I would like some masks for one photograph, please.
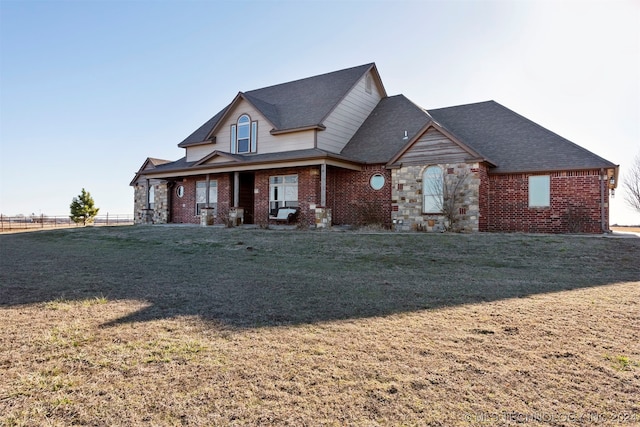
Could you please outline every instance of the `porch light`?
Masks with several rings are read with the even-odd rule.
[[[613,186],[611,187],[615,186],[615,177],[613,176],[611,176],[609,182],[610,186]]]

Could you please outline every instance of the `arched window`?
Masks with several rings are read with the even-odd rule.
[[[257,121],[252,122],[250,118],[247,114],[243,114],[238,119],[236,124],[231,125],[231,151],[234,153],[249,153],[256,152],[257,146]]]
[[[441,213],[443,210],[443,170],[438,166],[428,166],[423,173],[423,213]]]

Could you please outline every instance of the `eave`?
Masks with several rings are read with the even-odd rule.
[[[273,160],[259,160],[231,161],[223,163],[209,164],[195,164],[188,167],[170,170],[158,171],[151,170],[144,176],[164,179],[198,175],[210,173],[223,173],[241,171],[251,171],[292,167],[302,167],[319,165],[323,164],[358,171],[362,170],[362,164],[347,159],[320,153],[319,155],[291,159]]]
[[[325,126],[321,124],[316,124],[318,125],[312,125],[303,127],[287,129],[272,129],[270,132],[271,135],[277,135],[289,133],[300,132],[304,131],[313,130],[323,131],[327,128]]]
[[[607,179],[614,178],[614,185],[609,184],[609,188],[613,189],[617,188],[619,169],[619,165],[614,165],[613,167],[609,165],[607,166],[590,166],[568,167],[549,169],[530,169],[508,170],[502,170],[494,171],[490,169],[488,171],[488,175],[503,175],[526,174],[548,174],[557,172],[592,171],[597,170],[606,171]]]

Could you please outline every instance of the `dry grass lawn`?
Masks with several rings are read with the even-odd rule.
[[[0,423],[7,426],[76,425],[290,425],[294,426],[459,425],[639,425],[640,413],[640,238],[479,234],[451,235],[215,229],[192,227],[119,227],[60,230],[0,236]]]

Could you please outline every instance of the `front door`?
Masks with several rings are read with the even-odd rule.
[[[255,174],[252,172],[241,172],[239,175],[239,207],[244,208],[244,224],[254,224],[254,190]]]

